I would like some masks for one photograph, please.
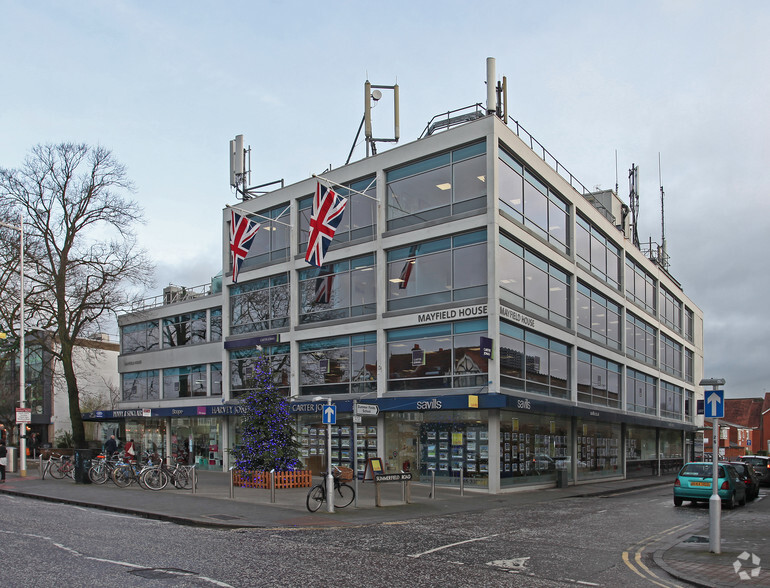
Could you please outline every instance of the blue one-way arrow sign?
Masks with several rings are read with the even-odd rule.
[[[713,390],[705,392],[705,418],[724,418],[724,391],[720,390]]]
[[[336,405],[328,405],[324,407],[322,417],[322,423],[325,424],[332,425],[336,424]]]

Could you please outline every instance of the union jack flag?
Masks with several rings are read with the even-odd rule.
[[[315,295],[314,302],[318,304],[327,304],[331,302],[332,287],[334,275],[331,267],[326,265],[320,272],[315,281]]]
[[[231,210],[230,236],[230,249],[232,257],[232,277],[233,283],[237,282],[239,270],[243,260],[245,259],[249,251],[255,236],[261,225],[247,218],[239,215],[235,211]]]
[[[409,251],[409,255],[401,272],[399,277],[398,288],[401,289],[406,289],[415,263],[416,263],[416,258],[417,246],[413,245]]]
[[[313,203],[313,207],[310,221],[308,245],[305,259],[308,263],[321,267],[326,253],[340,223],[347,200],[330,189],[322,186],[319,181]]]

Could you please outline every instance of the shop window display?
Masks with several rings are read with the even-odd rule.
[[[376,419],[366,419],[358,427],[355,442],[352,423],[344,423],[332,426],[331,447],[332,466],[343,466],[353,468],[353,460],[357,458],[357,470],[362,476],[368,460],[377,457],[377,432]],[[326,455],[327,433],[326,425],[321,423],[320,414],[312,417],[300,417],[297,429],[297,438],[300,444],[300,458],[305,467],[312,471],[314,475],[326,470],[327,460]]]
[[[577,424],[577,454],[578,480],[584,480],[605,477],[613,477],[623,475],[621,447],[621,426],[617,423],[603,423],[578,419]]]
[[[569,444],[570,419],[551,415],[544,415],[503,412],[501,416],[500,437],[500,477],[502,487],[523,484],[535,484],[555,482],[558,470],[566,470],[571,473],[571,452]]]

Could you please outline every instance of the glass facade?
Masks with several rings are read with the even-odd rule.
[[[243,260],[239,271],[241,272],[270,263],[286,260],[289,256],[289,250],[291,219],[291,207],[288,202],[267,210],[263,210],[249,220],[260,223],[260,227],[257,232],[247,255]],[[228,258],[232,263],[232,256],[228,254]]]
[[[279,328],[288,326],[289,309],[289,282],[287,274],[280,274],[275,276],[251,281],[231,286],[229,290],[230,300],[230,334],[239,334]]]
[[[159,333],[159,321],[148,321],[125,326],[121,328],[121,352],[125,354],[156,350],[159,349],[160,340]]]
[[[388,391],[473,387],[486,386],[488,379],[488,359],[480,354],[480,337],[487,335],[487,319],[463,321],[392,330],[387,332],[388,350]]]
[[[626,374],[626,407],[628,411],[653,415],[657,414],[657,382],[656,378],[627,367]]]
[[[578,372],[577,377],[578,401],[596,405],[618,408],[621,406],[621,366],[617,363],[579,349],[578,354]]]
[[[476,231],[459,235],[416,244],[388,251],[388,310],[396,310],[454,301],[459,301],[487,296],[486,231]]]
[[[499,281],[501,289],[501,298],[510,302],[515,306],[564,326],[570,326],[570,289],[571,277],[563,270],[527,249],[508,236],[501,233],[500,238],[501,251],[499,269]]]
[[[561,398],[570,398],[570,347],[562,342],[502,321],[500,325],[500,361],[501,387],[513,390],[519,390]]]
[[[376,314],[376,288],[375,255],[368,255],[325,265],[321,268],[311,267],[298,271],[299,289],[299,321],[304,324],[329,320]]]
[[[507,411],[501,411],[500,422],[500,475],[502,488],[523,484],[555,483],[558,470],[566,470],[570,479],[572,475],[571,419],[555,415],[523,413]]]
[[[579,282],[577,285],[576,294],[578,333],[587,337],[599,343],[619,350],[622,344],[621,339],[621,306],[584,284]]]
[[[510,154],[506,149],[499,148],[498,175],[500,206],[501,211],[515,221],[531,230],[542,239],[550,243],[563,253],[569,252],[569,228],[570,222],[569,205],[556,191]]]
[[[615,289],[620,289],[620,279],[621,249],[614,242],[587,220],[578,214],[575,225],[575,236],[576,262]]]
[[[230,361],[230,384],[232,397],[237,398],[255,390],[253,373],[256,362],[256,358],[260,355],[264,355],[268,360],[272,376],[273,385],[286,397],[290,394],[290,347],[287,343],[279,345],[263,346],[260,350],[253,347],[230,351],[229,357]]]
[[[482,142],[434,156],[387,171],[387,221],[389,230],[423,223],[471,211],[482,211],[486,209],[486,144]]]
[[[377,384],[377,353],[375,332],[355,335],[304,341],[299,344],[300,378],[300,395],[307,396],[356,393],[375,393]]]
[[[655,280],[631,258],[627,256],[626,260],[625,285],[626,297],[634,303],[654,316],[657,308],[656,287]]]
[[[626,349],[628,356],[647,364],[653,366],[657,364],[657,331],[652,325],[628,312],[626,314]]]
[[[206,310],[189,313],[187,313],[163,319],[162,323],[163,327],[163,348],[198,344],[206,342],[207,336],[207,315]]]
[[[614,477],[623,475],[621,444],[621,425],[617,423],[606,423],[581,419],[577,419],[577,458],[578,480],[589,480],[599,478]]]

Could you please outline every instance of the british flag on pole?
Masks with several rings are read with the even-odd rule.
[[[239,215],[231,209],[230,238],[230,249],[232,257],[232,277],[233,283],[237,283],[239,270],[242,263],[249,251],[255,236],[261,225],[243,216]]]
[[[313,201],[313,206],[309,228],[308,246],[305,259],[309,263],[319,267],[323,266],[323,260],[342,218],[347,200],[319,183]]]

